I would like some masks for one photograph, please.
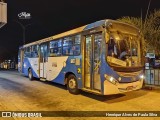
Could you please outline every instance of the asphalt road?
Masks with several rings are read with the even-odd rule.
[[[128,93],[115,95],[105,96],[100,96],[88,93],[82,91],[80,95],[73,95],[68,92],[65,86],[49,82],[44,82],[37,80],[31,81],[26,77],[20,74],[16,71],[2,71],[1,69],[0,74],[0,111],[116,111],[160,111],[160,90],[143,90],[133,91]],[[133,119],[137,120],[137,119],[137,117],[117,117],[119,118],[113,117],[88,117],[90,118],[82,117],[69,118],[72,119],[84,119],[99,120],[106,119],[108,120],[113,119],[118,120],[125,119]],[[68,120],[68,117],[47,117],[42,120],[49,120],[53,119]],[[149,120],[151,119],[156,120],[160,119],[156,117],[140,117],[138,120]],[[39,118],[24,118],[22,119],[29,120],[39,120]],[[7,118],[7,120],[21,120],[22,118],[11,118]],[[2,120],[5,118],[0,118]]]

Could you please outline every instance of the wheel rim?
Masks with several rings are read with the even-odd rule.
[[[29,70],[29,77],[31,80],[32,73],[31,75],[31,70]]]
[[[76,81],[74,79],[70,79],[69,82],[69,88],[73,89],[76,88]]]

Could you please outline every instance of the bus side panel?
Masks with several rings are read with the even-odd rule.
[[[39,66],[39,59],[37,58],[24,58],[24,68],[23,66],[24,70],[23,68],[24,74],[26,76],[28,76],[28,72],[29,68],[31,68],[33,75],[33,77],[39,78],[39,70],[38,72]]]
[[[104,83],[105,79],[104,74],[111,75],[111,76],[115,76],[116,75],[114,71],[110,68],[106,61],[106,59],[105,55],[106,57],[105,52],[103,52],[101,58],[102,63],[101,61],[100,71],[102,72],[100,72],[101,76],[100,74],[101,78],[101,82],[102,94],[104,94]]]
[[[64,57],[59,56],[61,57],[48,57],[47,68],[46,67],[47,73],[46,71],[47,76],[46,74],[47,78],[45,78],[49,81],[55,82],[57,83],[64,84],[64,74],[62,69],[65,67],[67,59],[68,59],[68,56],[62,56]]]
[[[65,73],[71,72],[74,73],[75,77],[76,76],[78,84],[78,88],[81,89],[82,87],[82,56],[81,55],[79,56],[70,56],[67,61],[66,63],[66,67],[62,70],[66,72]]]
[[[57,83],[61,84],[65,84],[64,81],[66,73],[72,73],[76,76],[78,84],[78,88],[82,88],[82,82],[81,67],[82,69],[81,64],[81,56],[66,56],[62,57],[49,57],[48,59],[47,76],[47,80]],[[76,60],[78,60],[79,64],[76,63]],[[77,79],[79,78],[80,80]]]

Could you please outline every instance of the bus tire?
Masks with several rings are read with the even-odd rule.
[[[33,78],[33,74],[31,68],[28,70],[28,74],[29,80],[31,80],[32,82]]]
[[[76,77],[72,74],[68,76],[67,83],[67,87],[68,91],[72,94],[76,94],[75,95],[79,94],[80,90],[78,89],[78,85]]]

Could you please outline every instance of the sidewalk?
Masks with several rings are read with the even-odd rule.
[[[142,89],[147,90],[156,90],[160,91],[160,85],[156,85],[144,84],[142,88]]]

